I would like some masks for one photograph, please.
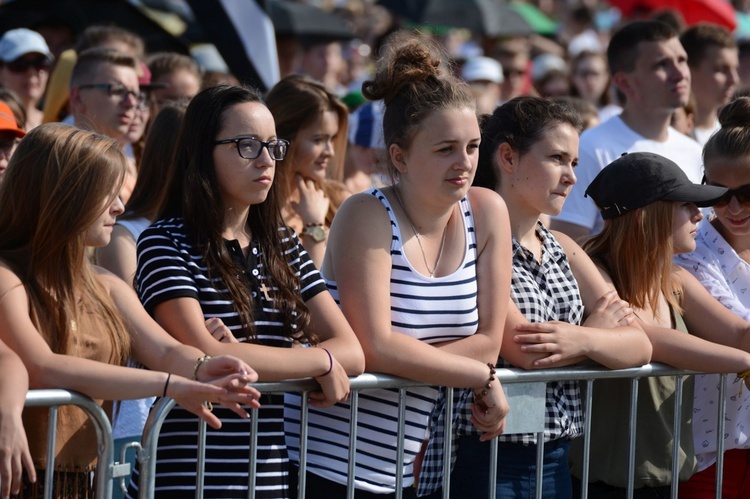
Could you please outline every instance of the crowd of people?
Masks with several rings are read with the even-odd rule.
[[[24,27],[0,35],[0,382],[0,494],[40,498],[46,470],[53,466],[54,498],[83,497],[93,492],[96,434],[80,409],[60,409],[54,463],[46,462],[47,411],[23,407],[28,389],[76,389],[98,402],[111,417],[117,444],[139,440],[152,406],[162,396],[176,401],[159,434],[155,481],[158,497],[191,497],[194,493],[200,418],[206,421],[205,497],[248,497],[248,466],[256,462],[255,498],[296,498],[300,467],[301,395],[259,393],[251,383],[313,377],[321,388],[308,394],[306,482],[307,497],[346,498],[349,480],[350,377],[373,371],[425,383],[406,390],[404,420],[400,422],[398,389],[367,390],[358,395],[354,483],[357,498],[395,497],[399,473],[403,478],[402,497],[442,497],[445,441],[452,441],[450,497],[487,497],[490,473],[496,475],[496,497],[576,497],[623,498],[630,484],[638,497],[671,497],[672,461],[677,461],[680,498],[715,497],[717,406],[726,402],[723,498],[750,497],[750,389],[750,300],[750,99],[740,75],[742,42],[724,27],[704,22],[687,28],[673,13],[625,21],[607,31],[597,29],[592,2],[583,2],[567,12],[557,36],[464,39],[404,29],[385,31],[369,63],[344,69],[340,40],[300,47],[296,66],[265,93],[226,74],[211,73],[188,54],[148,53],[139,35],[114,26],[90,26],[67,51],[53,54],[41,33]],[[556,379],[546,383],[542,460],[538,462],[538,434],[505,433],[507,413],[514,410],[496,376],[496,368],[548,369],[579,364],[621,369],[653,362],[706,373],[729,373],[722,402],[717,374],[684,376],[678,453],[674,455],[675,377],[639,379],[633,484],[628,481],[630,380],[598,380],[593,393],[588,483],[583,483],[584,386]],[[258,454],[250,457],[251,409],[257,409]],[[136,462],[126,497],[138,497],[140,470]],[[490,440],[499,438],[497,465],[492,469]],[[403,453],[399,453],[399,425],[403,423]],[[446,408],[454,414],[449,436]]]

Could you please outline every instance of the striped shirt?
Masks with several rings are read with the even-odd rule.
[[[240,318],[226,296],[226,285],[218,278],[209,278],[204,261],[187,236],[181,219],[166,219],[158,222],[142,233],[138,243],[137,290],[145,308],[151,313],[158,304],[175,298],[186,297],[199,300],[205,319],[219,317],[240,341],[247,341],[241,327]],[[206,429],[205,498],[247,498],[250,439],[250,421],[242,419],[227,409],[215,406],[214,412],[222,421],[222,430]],[[186,497],[195,493],[198,418],[177,406],[168,416],[160,433],[156,469],[156,497]],[[262,407],[259,411],[257,472],[255,493],[257,498],[287,498],[294,495],[289,490],[289,467],[283,432],[283,398],[279,395],[266,395],[261,398]],[[279,312],[260,290],[261,284],[266,284],[271,299],[277,288],[266,275],[261,251],[257,244],[252,243],[246,258],[237,240],[225,242],[235,261],[244,267],[248,289],[253,299],[253,314],[257,343],[277,347],[291,347],[292,341],[283,326]],[[325,284],[292,229],[280,228],[286,234],[282,241],[284,254],[299,279],[299,291],[305,302],[325,290]],[[131,486],[131,496],[135,497],[138,477],[136,468]]]
[[[477,251],[473,219],[468,199],[461,200],[459,205],[463,218],[466,246],[463,262],[455,272],[447,276],[430,278],[417,273],[403,253],[401,231],[388,200],[377,188],[370,193],[379,199],[387,211],[392,229],[390,289],[391,323],[393,331],[430,343],[459,339],[476,333],[478,322],[476,268]],[[357,488],[376,493],[392,493],[395,489],[397,467],[403,467],[405,488],[414,484],[413,462],[429,432],[429,422],[439,391],[438,387],[421,387],[407,390],[404,460],[397,463],[398,405],[398,389],[382,389],[363,391],[359,396],[356,454],[355,484]],[[350,406],[348,402],[323,410],[310,408],[307,465],[310,472],[340,484],[346,484],[350,420]],[[293,461],[299,461],[299,395],[287,394],[285,415],[287,438],[290,456]],[[327,281],[328,288],[339,304],[336,281]]]

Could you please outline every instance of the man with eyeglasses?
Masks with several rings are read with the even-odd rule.
[[[23,28],[7,31],[0,39],[0,85],[14,92],[24,104],[26,113],[26,127],[28,131],[42,123],[43,112],[37,107],[45,92],[49,76],[49,71],[54,58],[42,36],[37,32]]]
[[[78,57],[71,76],[70,89],[70,103],[76,126],[93,130],[99,133],[109,136],[118,141],[124,150],[129,143],[128,133],[135,119],[139,108],[148,105],[145,92],[139,88],[138,63],[134,57],[108,48],[97,47],[83,51]],[[135,183],[136,175],[135,165],[131,163],[131,167],[126,178],[121,195],[123,202],[127,201]]]

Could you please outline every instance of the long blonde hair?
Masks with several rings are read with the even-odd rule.
[[[52,123],[42,125],[29,132],[20,143],[9,163],[0,188],[0,256],[19,276],[29,296],[31,318],[55,354],[70,354],[76,333],[75,323],[85,310],[99,316],[113,345],[110,363],[123,364],[129,351],[129,338],[124,325],[107,292],[95,277],[94,271],[86,256],[85,243],[86,232],[116,196],[123,181],[127,161],[115,140],[108,137],[63,124]]]
[[[605,221],[602,231],[585,242],[583,247],[593,260],[604,267],[610,275],[621,298],[629,302],[633,307],[643,309],[651,307],[655,315],[660,293],[678,313],[681,313],[681,285],[674,279],[672,226],[675,202],[657,201],[646,206]]]

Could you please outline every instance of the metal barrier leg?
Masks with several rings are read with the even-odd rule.
[[[198,448],[198,452],[196,464],[196,484],[195,499],[202,499],[204,494],[205,466],[206,436],[206,430],[207,426],[205,421],[199,419],[198,440],[197,444]]]
[[[490,447],[490,466],[489,489],[488,499],[495,499],[496,494],[497,482],[497,468],[499,443],[499,439],[500,438],[496,437],[491,440]]]
[[[399,389],[398,408],[398,419],[397,446],[395,494],[396,499],[402,499],[403,493],[403,466],[399,464],[404,462],[405,426],[406,389]]]
[[[633,499],[634,489],[635,460],[636,440],[638,386],[639,378],[633,378],[631,381],[631,386],[630,409],[628,431],[629,438],[628,463],[627,499]]]
[[[540,432],[536,434],[537,444],[537,448],[535,478],[535,499],[542,499],[543,495],[543,482],[544,460],[544,449],[545,445],[544,432]]]
[[[681,432],[682,409],[683,387],[684,381],[682,376],[675,376],[675,404],[673,418],[673,437],[672,460],[671,499],[678,499],[679,476],[680,466],[679,467]],[[692,434],[687,438],[693,438]]]
[[[446,387],[446,400],[445,433],[443,455],[443,498],[446,499],[450,497],[450,478],[452,454],[453,413],[453,409],[454,387]]]
[[[354,499],[355,485],[356,448],[357,437],[358,413],[358,391],[352,391],[351,393],[350,434],[347,473],[347,499]]]
[[[309,393],[306,391],[301,393],[300,416],[300,434],[298,486],[297,499],[305,499],[306,491],[306,469],[308,437],[309,403],[308,397]],[[291,491],[293,495],[295,491]]]
[[[50,407],[48,412],[47,447],[47,466],[45,472],[44,499],[52,499],[54,480],[54,465],[56,441],[56,432],[58,416],[58,406]]]
[[[252,422],[251,420],[251,436],[249,461],[248,480],[248,499],[255,499],[255,493],[257,467],[258,437],[259,409],[253,408],[251,411]]]
[[[583,447],[583,457],[581,481],[581,490],[582,492],[581,499],[587,499],[588,495],[589,470],[590,462],[590,449],[593,396],[593,380],[586,380],[586,394],[584,402],[584,424]]]
[[[715,498],[721,499],[722,495],[723,481],[724,453],[725,446],[724,442],[726,407],[726,389],[727,375],[722,373],[719,377],[719,398],[717,422],[716,475]]]

